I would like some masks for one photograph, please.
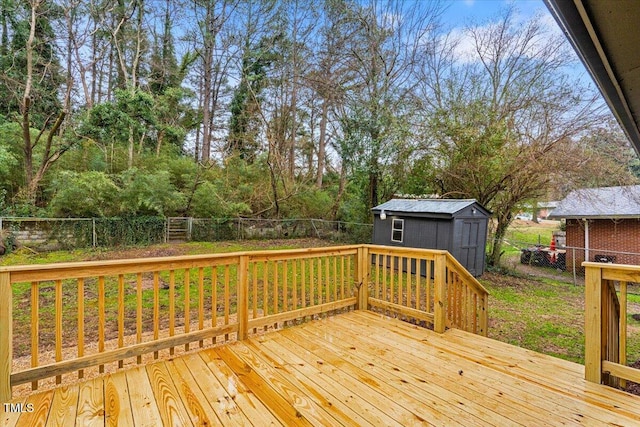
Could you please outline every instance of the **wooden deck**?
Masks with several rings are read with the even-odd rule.
[[[354,425],[424,425],[501,426],[524,425],[640,425],[640,398],[614,389],[585,381],[583,366],[544,355],[455,329],[440,334],[367,311],[352,311],[166,361],[122,371],[68,387],[38,393],[14,402],[26,410],[33,407],[33,412],[9,412],[3,407],[2,420],[5,426],[67,426],[116,425],[120,426],[245,425]]]

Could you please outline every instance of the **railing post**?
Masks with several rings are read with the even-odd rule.
[[[481,308],[479,325],[480,327],[480,335],[487,336],[488,332],[488,298],[485,294],[481,298]]]
[[[241,255],[239,260],[238,271],[237,305],[238,336],[237,337],[238,340],[245,340],[248,336],[248,328],[249,312],[248,307],[249,303],[248,278],[249,270],[248,255]]]
[[[357,281],[358,289],[357,310],[368,310],[368,298],[369,274],[370,266],[368,260],[368,248],[361,246],[358,248],[357,261]]]
[[[445,332],[446,326],[446,312],[445,308],[446,294],[446,254],[439,254],[435,256],[434,269],[434,331],[440,333]]]
[[[585,273],[585,380],[600,384],[602,380],[602,274],[600,267],[586,266]]]
[[[10,279],[10,273],[3,271],[0,275],[0,405],[10,401],[12,397],[11,380],[11,366],[13,357],[12,350],[12,293]]]

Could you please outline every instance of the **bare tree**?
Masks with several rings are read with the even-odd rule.
[[[567,144],[574,138],[583,134],[602,119],[601,105],[596,102],[597,94],[572,81],[564,71],[574,59],[562,37],[548,33],[538,16],[525,23],[516,22],[514,8],[510,7],[490,25],[468,27],[466,34],[474,48],[465,58],[455,57],[456,49],[446,37],[425,47],[425,73],[422,99],[425,103],[425,122],[430,125],[424,148],[434,167],[432,182],[442,196],[456,198],[474,198],[493,212],[496,221],[489,257],[489,264],[497,265],[500,259],[504,235],[518,206],[532,201],[544,194],[552,183],[553,171],[563,167],[567,160],[562,155]]]

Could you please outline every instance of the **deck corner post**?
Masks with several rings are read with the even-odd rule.
[[[438,333],[444,333],[446,329],[446,309],[445,305],[446,299],[446,253],[435,255],[434,270],[434,331]]]
[[[357,264],[357,283],[358,287],[357,310],[368,310],[368,301],[369,269],[370,263],[367,262],[368,256],[368,247],[362,246],[358,247]]]
[[[249,303],[248,278],[249,270],[248,255],[241,255],[239,260],[238,271],[237,305],[237,313],[238,331],[237,340],[245,340],[248,336],[249,308],[248,310]]]
[[[12,304],[13,306],[11,284],[9,272],[0,272],[0,405],[10,401],[12,397],[11,380],[12,348]]]
[[[602,380],[602,338],[602,269],[596,266],[586,266],[585,271],[585,380],[600,384]]]

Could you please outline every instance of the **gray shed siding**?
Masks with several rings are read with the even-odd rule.
[[[396,212],[387,212],[386,220],[381,220],[378,212],[374,212],[374,224],[373,243],[391,246],[448,250],[473,276],[479,276],[483,274],[485,266],[485,251],[488,223],[488,212],[476,204],[464,208],[453,214],[434,213],[436,214],[410,212],[406,213]],[[404,219],[404,237],[402,242],[395,242],[391,240],[393,219]]]

